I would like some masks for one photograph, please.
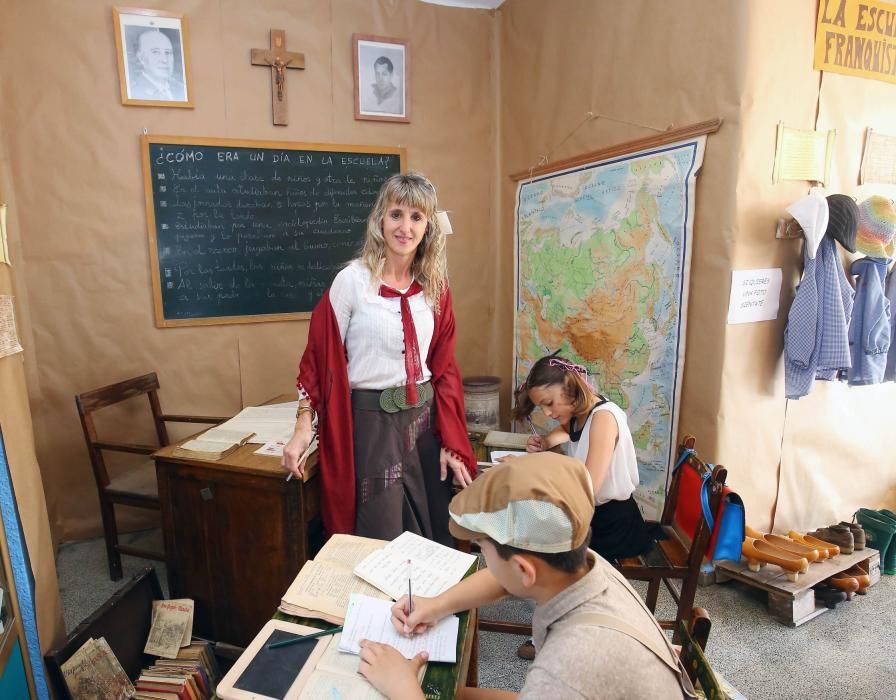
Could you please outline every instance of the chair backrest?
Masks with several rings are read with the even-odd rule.
[[[158,447],[168,445],[169,440],[158,397],[159,383],[156,373],[152,372],[144,375],[119,382],[77,395],[75,399],[98,487],[102,488],[109,484],[109,480],[102,454],[103,449],[142,454],[152,454]],[[157,445],[139,445],[100,440],[98,436],[93,414],[101,409],[141,395],[146,395],[149,402],[158,443]]]
[[[701,504],[701,494],[704,478],[708,480],[709,501],[710,511],[714,514],[718,513],[725,486],[728,471],[721,465],[706,465],[698,456],[695,450],[695,438],[688,434],[680,443],[677,462],[681,463],[673,474],[661,521],[663,525],[672,526],[683,540],[691,543],[689,561],[699,567],[708,550],[713,533],[703,516]]]
[[[151,664],[153,658],[143,653],[151,624],[152,601],[164,598],[154,567],[149,566],[144,569],[69,634],[61,646],[47,653],[44,657],[50,681],[57,699],[67,700],[71,698],[63,677],[61,667],[89,638],[104,637],[126,673],[133,679],[145,667]]]
[[[697,607],[692,610],[691,620],[689,626],[683,620],[679,622],[678,637],[681,647],[681,661],[692,683],[700,686],[708,700],[726,700],[727,696],[724,692],[709,663],[704,653],[711,627],[711,622],[706,611],[701,608]]]

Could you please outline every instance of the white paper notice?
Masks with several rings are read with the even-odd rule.
[[[773,320],[777,318],[782,280],[782,271],[779,267],[772,269],[744,270],[732,270],[732,282],[728,315],[728,324],[749,323],[768,320]]]
[[[0,357],[3,357],[24,351],[18,340],[16,330],[14,314],[13,300],[11,296],[5,295],[0,295]]]
[[[397,632],[391,620],[391,602],[380,600],[354,593],[350,600],[341,640],[338,649],[353,654],[360,654],[359,642],[364,639],[391,645],[407,659],[412,659],[422,651],[427,651],[431,662],[455,663],[459,624],[459,617],[451,615],[443,619],[426,632],[410,637],[405,637]]]

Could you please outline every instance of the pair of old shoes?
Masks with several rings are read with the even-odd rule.
[[[896,513],[886,509],[877,510],[865,508],[860,508],[853,517],[863,526],[868,544],[880,552],[882,574],[896,575]]]
[[[851,554],[856,550],[862,550],[865,546],[865,535],[864,530],[861,525],[842,522],[835,525],[818,529],[807,534],[827,542],[837,545],[843,554]]]

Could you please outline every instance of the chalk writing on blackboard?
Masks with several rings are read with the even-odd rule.
[[[355,146],[157,136],[143,136],[145,190],[157,326],[201,325],[306,318],[341,267],[357,253],[363,240],[368,215],[384,179],[403,169],[404,149]]]

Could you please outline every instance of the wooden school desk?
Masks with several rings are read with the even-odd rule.
[[[252,454],[261,446],[247,444],[217,462],[173,456],[178,443],[162,448],[155,453],[170,598],[192,598],[195,602],[193,633],[213,640],[245,647],[269,618],[309,555],[308,524],[319,512],[319,483],[316,453],[309,458],[303,482],[293,478],[288,483],[277,458]],[[267,403],[294,401],[294,396],[281,396]]]
[[[478,656],[479,646],[478,623],[478,609],[458,613],[459,621],[457,660],[456,664],[430,663],[423,678],[421,686],[427,700],[453,700],[464,686],[478,687]],[[277,610],[273,618],[328,630],[335,625],[317,619],[291,616]],[[479,570],[478,559],[468,571],[465,577]]]

